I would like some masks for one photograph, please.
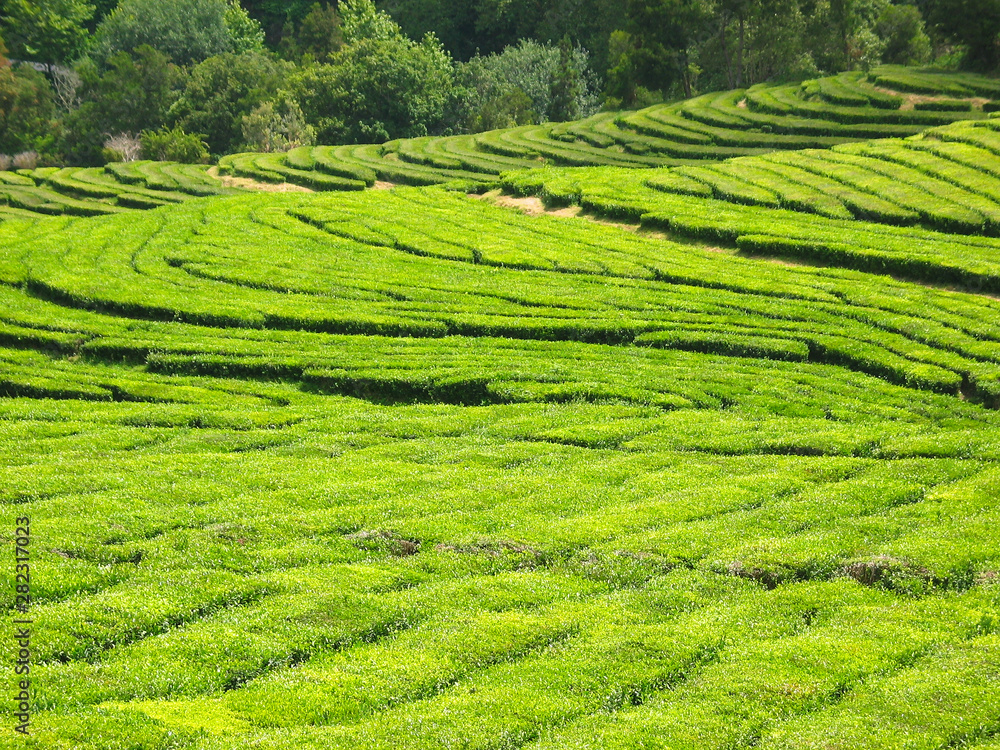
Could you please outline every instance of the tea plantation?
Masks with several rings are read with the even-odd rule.
[[[483,192],[498,187],[501,173],[546,165],[645,168],[692,165],[777,151],[824,148],[868,139],[913,136],[930,127],[983,118],[1000,110],[1000,81],[982,76],[884,65],[867,74],[856,72],[794,84],[762,84],[748,89],[709,94],[678,103],[658,105],[636,112],[604,112],[579,122],[527,126],[472,135],[404,139],[378,145],[301,147],[284,154],[239,154],[223,157],[216,168],[147,161],[113,164],[98,168],[44,168],[0,173],[0,220],[37,214],[87,216],[158,207],[200,196],[232,193],[240,188],[219,181],[230,177],[266,183],[288,183],[314,190],[361,190],[381,182],[421,186],[443,184],[457,190]]]
[[[988,111],[990,79],[887,68],[792,86],[775,86],[537,130],[230,158],[221,169],[331,189],[314,193],[261,193],[227,187],[200,167],[145,163],[7,176],[0,190],[38,197],[4,209],[0,233],[0,538],[6,547],[4,633],[30,618],[30,735],[5,711],[0,747],[64,750],[416,749],[863,748],[1000,748],[1000,130]],[[692,159],[633,144],[670,141],[672,129],[714,134]],[[30,550],[30,605],[15,607],[15,545]],[[16,706],[18,641],[3,638],[5,700]],[[512,199],[582,209],[529,215],[507,207]],[[446,183],[363,190],[376,181]],[[950,110],[915,108],[946,96]]]

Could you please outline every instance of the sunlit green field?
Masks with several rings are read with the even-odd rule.
[[[927,275],[884,277],[845,264],[797,265],[739,252],[735,242],[637,232],[581,218],[534,217],[438,188],[399,188],[390,192],[204,198],[157,210],[94,218],[9,221],[0,226],[0,483],[5,547],[12,548],[18,517],[31,518],[31,735],[23,738],[8,713],[2,745],[44,748],[987,748],[1000,730],[1000,536],[1000,301],[962,287],[916,283]],[[918,226],[901,229],[842,218],[846,239],[901,231],[932,267],[974,270],[991,285],[1000,240]],[[644,189],[711,221],[723,221],[719,199]],[[9,598],[4,632],[21,616]],[[4,669],[6,695],[17,695],[12,669]],[[617,172],[589,174],[612,186]]]
[[[1000,119],[990,117],[1000,85],[978,77],[885,68],[788,86],[766,86],[559,126],[228,159],[224,172],[278,182],[285,179],[329,192],[265,194],[229,189],[202,168],[153,162],[0,175],[0,537],[5,551],[1,747],[61,750],[422,749],[998,749],[1000,741]],[[954,96],[910,105],[885,90]],[[22,679],[30,679],[27,723],[16,718]],[[379,179],[436,186],[363,190]],[[30,659],[13,636],[30,619]]]

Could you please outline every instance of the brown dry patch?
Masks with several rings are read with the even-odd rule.
[[[416,554],[420,547],[420,542],[416,540],[405,539],[392,532],[383,530],[363,530],[351,534],[345,535],[345,539],[349,540],[359,548],[374,551],[385,551],[394,556],[401,557]]]
[[[547,208],[541,199],[533,196],[520,198],[503,194],[499,189],[483,194],[468,194],[468,197],[487,201],[495,205],[518,210],[530,216],[546,215],[579,218],[593,223],[617,228],[632,232],[642,237],[656,240],[677,242],[709,252],[728,256],[741,255],[737,249],[711,245],[703,245],[684,239],[679,240],[662,231],[650,229],[634,223],[627,223],[603,218],[594,214],[584,212],[581,206],[573,206],[557,209]],[[925,287],[965,293],[1000,300],[1000,294],[974,290],[945,284],[937,284],[920,279],[891,275],[895,280]],[[789,268],[839,268],[803,259],[796,260],[766,255],[747,256],[759,261]],[[886,89],[890,93],[896,93]]]
[[[617,221],[585,212],[581,206],[572,206],[555,209],[546,207],[543,201],[536,196],[522,197],[510,196],[495,190],[484,194],[469,194],[469,197],[488,201],[497,206],[514,209],[531,216],[541,215],[582,219],[597,224],[621,229],[635,233],[645,238],[666,241],[672,240],[666,232],[645,228],[639,224]],[[719,247],[707,246],[702,249],[723,254],[735,254],[736,250]]]
[[[741,561],[734,561],[728,565],[726,569],[728,574],[734,576],[755,581],[769,590],[776,588],[781,582],[780,576],[775,572],[756,567],[752,568],[746,568]]]
[[[477,196],[489,201],[501,207],[512,208],[531,216],[546,215],[568,217],[574,217],[580,214],[581,210],[580,206],[573,206],[556,209],[549,209],[540,198],[534,196],[524,197],[516,197],[502,194],[497,191],[493,191],[482,196]]]
[[[742,98],[736,105],[738,109],[739,108],[746,109],[747,107],[747,102],[746,98]]]
[[[220,174],[217,166],[213,166],[208,171],[209,176],[216,178],[226,187],[265,192],[283,193],[290,192],[298,192],[313,193],[313,189],[291,183],[269,183],[242,177],[236,177]]]
[[[894,577],[903,577],[918,578],[926,581],[931,580],[932,576],[931,572],[925,568],[888,556],[876,556],[870,560],[854,562],[846,566],[841,570],[841,574],[852,578],[862,585],[871,586],[882,583],[889,583]]]
[[[391,182],[385,181],[376,181],[370,189],[379,190],[389,190],[395,188],[396,184]]]
[[[961,97],[942,95],[926,95],[902,92],[882,87],[875,87],[876,91],[903,98],[903,103],[900,108],[900,111],[913,111],[916,103],[950,100],[971,102],[974,109],[982,109],[983,105],[992,100],[981,97]]]
[[[703,246],[699,246],[700,249],[710,252],[719,254],[732,255],[736,255],[738,251],[732,248],[726,248],[719,246],[712,246],[707,245]]]
[[[755,259],[764,261],[772,264],[791,268],[812,267],[825,267],[803,262],[797,262],[775,257],[756,257]]]
[[[436,545],[435,550],[445,552],[451,552],[459,554],[484,555],[490,557],[498,557],[506,555],[522,555],[540,562],[544,557],[543,552],[527,545],[508,540],[482,542],[465,545],[455,545],[443,543]]]
[[[593,223],[617,228],[632,232],[646,238],[666,241],[671,239],[667,233],[657,230],[649,229],[638,224],[622,222],[604,218],[593,214],[585,214],[581,212],[580,217],[585,219]]]

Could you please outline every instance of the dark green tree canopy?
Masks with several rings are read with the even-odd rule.
[[[5,0],[3,6],[2,31],[15,58],[52,65],[75,61],[87,47],[89,37],[87,25],[94,14],[95,6],[81,0]]]
[[[454,89],[454,70],[451,58],[432,34],[418,43],[409,39],[388,15],[376,9],[372,0],[344,0],[341,5],[345,45],[331,57],[329,65],[314,65],[303,70],[290,81],[291,89],[300,102],[307,121],[316,129],[318,140],[323,143],[380,142],[394,138],[418,136],[441,131]]]
[[[303,20],[298,35],[299,51],[303,54],[307,54],[317,61],[325,61],[343,45],[343,36],[341,20],[334,5],[322,5],[315,3]]]
[[[457,118],[458,126],[469,131],[480,131],[533,122],[539,123],[549,120],[566,119],[567,113],[576,112],[578,116],[588,116],[598,109],[600,84],[589,68],[588,55],[584,49],[571,47],[568,38],[558,47],[527,40],[505,49],[502,53],[475,57],[467,63],[457,66],[457,80],[461,89],[460,114]]]
[[[556,121],[568,121],[576,119],[579,115],[578,99],[580,92],[580,72],[576,69],[573,59],[573,50],[569,37],[564,37],[559,47],[559,63],[550,83],[550,93],[551,101],[549,119]]]
[[[953,42],[964,45],[966,49],[966,61],[969,66],[980,71],[1000,72],[1000,3],[995,0],[934,0],[930,6],[930,19],[937,31]]]
[[[3,43],[0,39],[0,153],[10,155],[26,151],[45,151],[53,139],[52,130],[52,121],[56,113],[52,89],[47,80],[42,74],[26,66],[12,67],[5,63]]]
[[[120,4],[98,27],[95,35],[93,55],[99,64],[104,64],[117,52],[130,52],[143,45],[148,45],[164,53],[177,65],[191,65],[218,54],[233,51],[248,51],[262,46],[263,38],[258,24],[250,19],[243,10],[224,0],[121,0]]]
[[[334,5],[323,5],[316,1],[296,28],[290,20],[286,24],[279,47],[283,57],[301,62],[305,60],[328,62],[331,55],[340,49],[344,42],[341,18]]]
[[[876,34],[886,42],[882,58],[885,63],[910,65],[924,63],[931,57],[931,42],[925,31],[924,21],[915,5],[889,5],[882,11],[875,25]]]
[[[276,95],[294,67],[289,63],[276,60],[262,53],[238,54],[228,53],[207,59],[192,69],[182,94],[171,110],[170,119],[184,128],[187,132],[202,134],[212,153],[224,154],[239,146],[242,140],[242,119],[263,103]]]
[[[105,69],[101,70],[91,61],[86,61],[77,68],[81,78],[80,94],[83,104],[64,118],[63,149],[75,163],[102,163],[102,145],[108,137],[123,133],[136,135],[142,130],[159,128],[164,124],[170,107],[177,95],[183,73],[163,53],[144,44],[131,54],[119,52],[112,56]]]

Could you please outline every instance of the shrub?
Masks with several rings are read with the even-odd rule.
[[[39,154],[34,151],[25,151],[15,155],[12,160],[13,165],[15,169],[36,169],[39,163]]]
[[[247,150],[261,152],[284,152],[300,146],[314,145],[316,136],[315,129],[305,123],[302,111],[297,102],[286,95],[260,105],[250,114],[242,117],[242,131]]]
[[[103,153],[107,162],[130,162],[138,160],[142,154],[143,146],[139,138],[132,134],[126,133],[121,133],[110,137],[105,140]]]
[[[209,159],[208,147],[199,134],[189,134],[179,127],[171,129],[164,127],[157,131],[143,131],[140,136],[143,157],[160,161],[172,161],[184,163],[207,163]]]

